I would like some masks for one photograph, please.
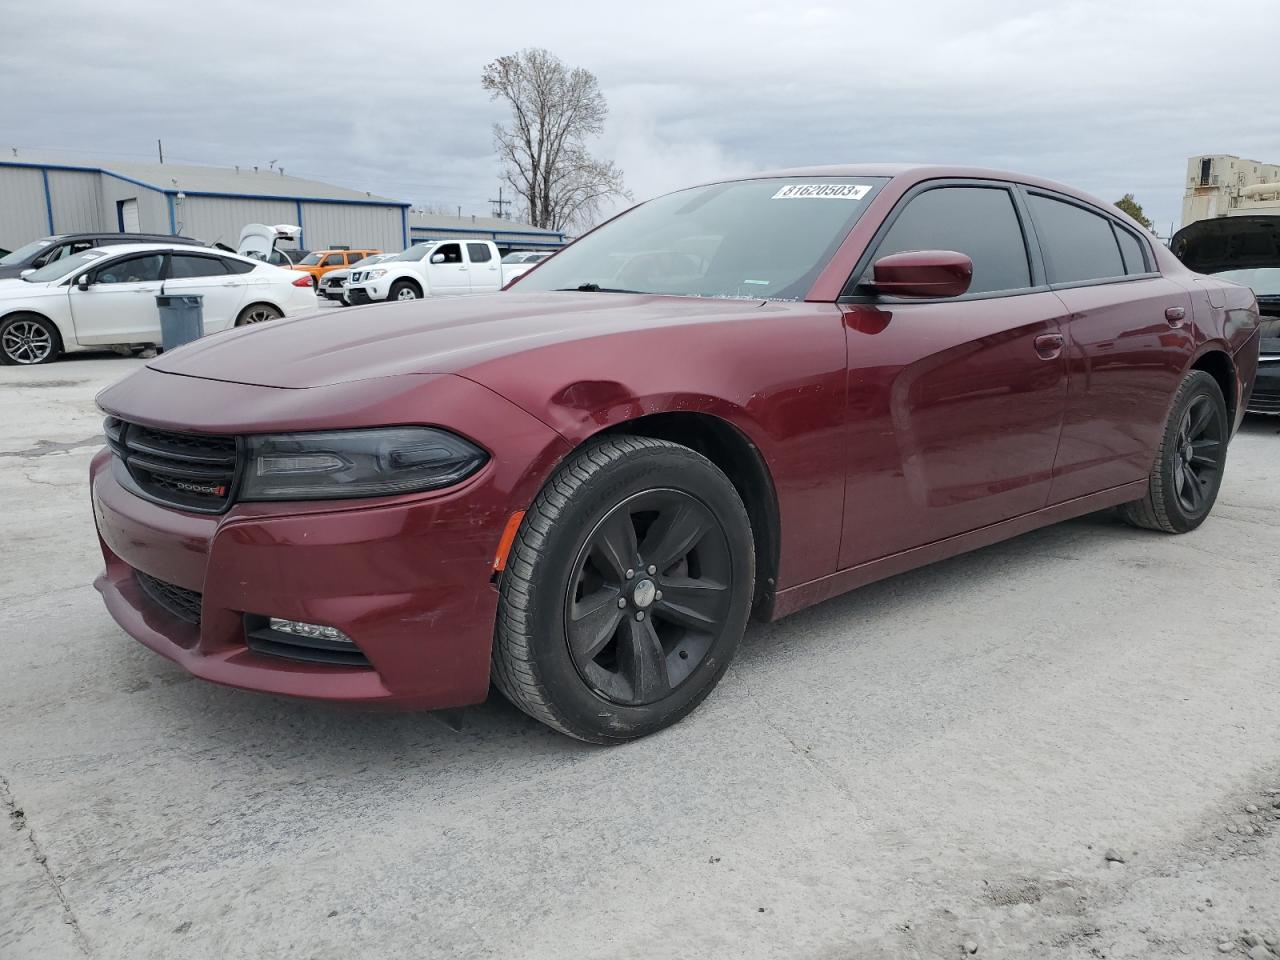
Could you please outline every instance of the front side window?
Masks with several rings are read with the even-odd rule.
[[[1126,275],[1125,264],[1110,220],[1074,204],[1031,192],[1028,200],[1036,225],[1036,230],[1051,285],[1119,278]]]
[[[462,264],[462,257],[460,245],[456,243],[441,244],[434,252],[442,255],[446,264]]]
[[[177,254],[173,254],[171,258],[170,279],[183,279],[218,276],[224,276],[229,272],[220,258]]]
[[[469,258],[472,263],[484,263],[489,261],[493,258],[491,252],[487,245],[482,243],[467,243],[467,250]]]
[[[107,264],[97,270],[91,278],[94,284],[111,284],[159,281],[162,276],[164,254],[158,253],[126,258]]]
[[[344,263],[344,255],[341,253],[332,253],[327,256],[324,261],[324,266],[342,266]]]
[[[321,263],[322,256],[318,253],[311,253],[299,261],[299,265],[310,266],[315,266]]]
[[[825,177],[805,176],[734,181],[687,189],[645,202],[588,234],[521,279],[520,290],[562,290],[636,292],[681,296],[790,300],[802,299],[886,179],[882,177]]]
[[[953,251],[967,255],[973,263],[973,277],[968,294],[993,293],[1027,288],[1031,285],[1029,262],[1024,237],[1011,194],[1003,187],[952,186],[930,189],[913,197],[892,224],[875,252],[874,259],[902,252],[926,250]]]

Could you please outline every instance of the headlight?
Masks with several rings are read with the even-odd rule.
[[[365,280],[374,280],[383,276],[387,273],[387,269],[375,269],[365,272]]]
[[[302,500],[381,496],[434,489],[454,484],[475,473],[489,459],[485,451],[460,437],[439,429],[420,427],[397,427],[376,429],[294,433],[246,437],[248,456],[240,491],[240,500]]]

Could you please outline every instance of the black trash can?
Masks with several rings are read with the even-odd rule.
[[[161,324],[161,350],[172,349],[200,338],[203,334],[202,295],[156,295],[156,302]]]

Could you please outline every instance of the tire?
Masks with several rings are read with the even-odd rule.
[[[0,322],[0,365],[34,365],[52,362],[63,353],[63,346],[57,327],[51,321],[34,314],[13,314]]]
[[[235,326],[239,327],[273,320],[281,318],[283,314],[280,310],[269,304],[261,303],[254,303],[243,309],[236,319]]]
[[[588,444],[557,471],[524,516],[503,572],[493,654],[493,681],[508,699],[530,716],[570,736],[593,743],[614,744],[649,735],[681,720],[707,696],[729,665],[747,624],[754,587],[755,559],[750,521],[735,488],[716,466],[695,451],[672,442],[636,436],[617,436]]]
[[[1136,527],[1170,533],[1184,533],[1196,529],[1210,513],[1221,485],[1229,439],[1230,428],[1226,403],[1217,381],[1205,371],[1193,370],[1185,376],[1176,394],[1149,479],[1149,488],[1146,497],[1121,506],[1118,511],[1126,522]]]
[[[422,298],[422,292],[415,284],[410,281],[404,280],[394,282],[388,293],[387,301],[417,300]]]

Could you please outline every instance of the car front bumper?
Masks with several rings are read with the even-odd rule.
[[[359,284],[348,284],[345,288],[347,298],[352,305],[387,300],[393,280],[385,279],[363,282]]]
[[[1259,358],[1252,394],[1247,405],[1247,411],[1255,413],[1280,414],[1280,356],[1264,357]]]
[[[499,598],[492,567],[499,541],[516,503],[531,499],[552,461],[562,454],[565,441],[494,394],[451,377],[458,382],[437,393],[445,408],[472,404],[480,422],[493,425],[469,433],[478,443],[505,451],[460,486],[441,492],[378,499],[297,503],[237,503],[222,515],[198,514],[144,500],[119,482],[123,465],[106,449],[95,457],[90,468],[92,505],[105,568],[95,582],[111,615],[128,634],[198,677],[229,686],[286,696],[431,709],[476,704],[488,695],[491,642]],[[362,662],[333,664],[266,652],[249,634],[269,616],[336,627],[355,642]],[[195,617],[157,596],[156,584],[191,601]],[[218,383],[205,400],[216,404],[225,392],[262,389]]]

